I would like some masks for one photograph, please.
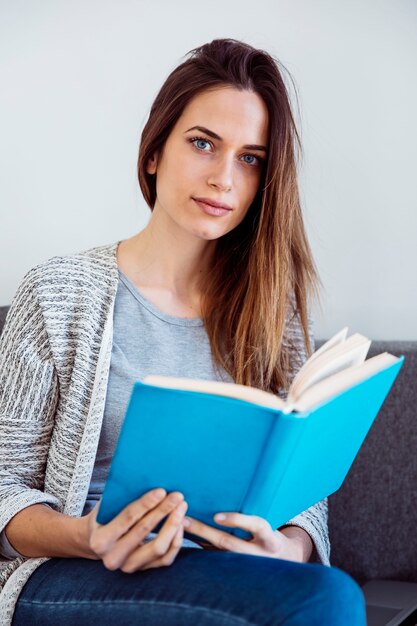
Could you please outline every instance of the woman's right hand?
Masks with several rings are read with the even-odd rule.
[[[183,521],[188,505],[180,492],[171,492],[168,496],[164,489],[153,489],[128,505],[111,521],[104,525],[97,523],[96,519],[99,502],[90,513],[80,519],[85,525],[84,530],[89,549],[93,552],[92,558],[101,559],[106,568],[112,570],[120,569],[127,574],[135,571],[171,565],[175,559],[182,545],[183,533]],[[161,520],[168,515],[156,537],[146,543],[142,542]]]

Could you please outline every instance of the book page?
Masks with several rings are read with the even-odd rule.
[[[347,337],[348,327],[345,327],[335,335],[328,340],[318,349],[311,355],[304,365],[299,371],[300,373],[306,365],[314,360],[319,356],[331,348],[344,342]]]
[[[296,381],[302,377],[304,372],[310,368],[310,364],[325,352],[329,350],[335,346],[343,343],[346,339],[348,328],[349,327],[345,327],[328,340],[318,349],[310,356],[299,370],[296,375],[293,382],[293,386],[297,384]]]
[[[368,338],[356,333],[344,341],[326,350],[316,358],[305,364],[295,377],[289,391],[288,398],[288,402],[292,404],[298,400],[304,392],[313,385],[326,378],[344,369],[358,365],[364,361],[368,352],[371,342]]]
[[[368,378],[399,360],[400,359],[386,352],[373,357],[358,365],[347,370],[341,371],[323,380],[310,388],[293,404],[291,408],[300,412],[306,412],[355,385]]]
[[[148,375],[143,378],[142,383],[152,385],[164,388],[170,388],[205,393],[233,398],[253,403],[262,406],[282,411],[285,409],[287,403],[272,393],[261,390],[254,387],[220,381],[215,381],[198,379],[170,377],[155,375]]]

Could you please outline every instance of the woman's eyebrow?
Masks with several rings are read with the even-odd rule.
[[[195,126],[188,129],[184,134],[192,130],[197,130],[204,133],[213,138],[222,142],[222,138],[216,133],[205,127],[201,126]],[[253,150],[263,151],[263,152],[267,153],[267,149],[265,146],[256,144],[248,144],[243,146],[244,149]]]

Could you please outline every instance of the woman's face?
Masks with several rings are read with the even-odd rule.
[[[240,91],[232,87],[224,87],[203,92],[193,98],[188,104],[169,135],[161,154],[154,155],[147,168],[148,173],[156,173],[156,201],[153,213],[162,211],[181,228],[201,239],[212,240],[222,236],[236,227],[244,218],[257,192],[266,155],[268,135],[268,113],[265,103],[258,94],[247,90]],[[228,209],[218,210],[206,203],[215,202],[227,205]]]

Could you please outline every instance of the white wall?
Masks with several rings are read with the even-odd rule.
[[[322,312],[315,310],[317,336],[326,336],[346,325],[373,338],[417,338],[417,210],[414,187],[417,158],[416,114],[417,110],[417,3],[413,0],[216,0],[204,3],[188,0],[0,0],[0,304],[9,303],[22,276],[32,265],[55,254],[70,253],[130,236],[145,225],[150,214],[139,192],[135,171],[139,136],[150,105],[164,79],[189,49],[217,37],[234,37],[270,51],[286,65],[297,83],[301,112],[301,131],[305,153],[300,179],[307,227],[323,283]]]

